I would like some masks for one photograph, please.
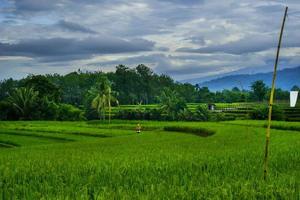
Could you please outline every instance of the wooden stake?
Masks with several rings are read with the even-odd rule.
[[[286,7],[284,16],[281,28],[279,39],[277,51],[276,58],[275,62],[273,75],[271,92],[269,102],[269,103],[268,122],[266,134],[265,154],[264,159],[264,180],[268,179],[267,178],[268,172],[268,162],[269,152],[270,134],[271,123],[272,113],[272,108],[274,100],[275,82],[276,81],[277,67],[278,64],[280,51],[283,33],[284,28],[287,14],[288,10],[288,7]]]

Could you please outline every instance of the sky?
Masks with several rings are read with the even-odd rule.
[[[278,37],[285,6],[290,6],[284,35],[279,69],[294,67],[300,66],[300,0],[129,0],[0,0],[0,80],[6,79],[10,77],[18,79],[30,74],[43,74],[54,73],[65,74],[80,69],[84,71],[114,71],[116,65],[123,64],[133,68],[139,64],[144,64],[152,68],[154,72],[169,75],[178,81],[198,78],[204,80],[229,74],[266,72],[272,70],[274,61]]]

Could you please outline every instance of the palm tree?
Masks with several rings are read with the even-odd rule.
[[[186,107],[186,105],[184,101],[178,94],[176,91],[169,89],[165,89],[161,94],[159,97],[161,108],[166,114],[172,118],[172,120],[175,120],[176,116],[178,115],[180,111],[183,111]]]
[[[106,97],[102,95],[98,94],[92,101],[92,108],[96,109],[97,113],[101,120],[101,118],[102,116],[105,121],[105,109],[103,109],[107,106],[106,103]]]
[[[109,124],[111,120],[111,104],[114,103],[118,104],[118,101],[114,95],[114,92],[112,92],[111,87],[111,83],[106,79],[102,79],[98,84],[90,90],[90,93],[95,95],[94,99],[92,101],[92,108],[96,109],[99,116],[101,119],[101,115],[104,120],[105,120],[105,114],[108,107],[109,117]]]
[[[33,88],[28,88],[22,87],[17,89],[16,89],[10,94],[8,98],[8,102],[11,103],[14,108],[19,114],[21,119],[28,119],[31,117],[31,113],[33,109],[35,104],[38,97],[38,92],[33,90]]]

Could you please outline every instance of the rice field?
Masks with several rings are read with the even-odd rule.
[[[300,199],[300,131],[292,127],[300,127],[300,122],[273,122],[274,128],[271,133],[269,176],[267,181],[263,181],[263,159],[265,136],[264,121],[196,122],[181,122],[127,121],[115,120],[110,124],[98,121],[82,122],[59,122],[37,121],[0,122],[0,199]],[[142,123],[142,134],[136,134],[135,128],[137,123]]]
[[[253,110],[259,107],[268,105],[268,102],[242,102],[238,103],[216,103],[215,106],[215,112],[218,112],[217,113],[221,112],[229,119],[240,119],[238,120],[245,119],[249,119],[249,115],[253,112]],[[278,106],[283,110],[285,117],[286,121],[300,121],[300,106],[298,105],[294,108],[290,108],[289,106],[289,102],[283,101],[277,101],[276,104]],[[112,114],[113,118],[119,111],[124,111],[124,110],[128,111],[137,110],[145,110],[158,109],[161,107],[157,104],[151,104],[147,105],[122,105],[117,107],[113,107],[112,110]],[[207,108],[207,104],[203,103],[189,103],[188,102],[187,107],[191,112],[195,112],[198,106],[206,106]]]

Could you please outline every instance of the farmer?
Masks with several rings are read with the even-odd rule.
[[[141,125],[138,123],[136,127],[136,133],[141,133]]]

